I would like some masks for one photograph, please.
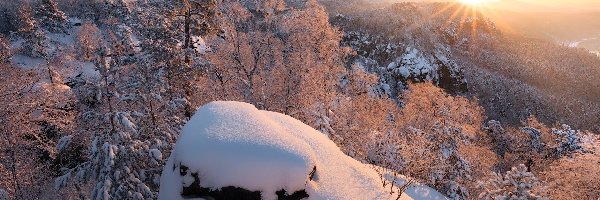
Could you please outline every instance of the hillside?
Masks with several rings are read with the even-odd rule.
[[[565,123],[584,129],[599,131],[599,120],[596,116],[600,115],[600,92],[599,87],[600,59],[585,50],[570,48],[547,41],[506,33],[496,27],[496,23],[483,14],[463,8],[459,4],[437,3],[406,3],[390,4],[386,6],[376,5],[369,9],[360,2],[341,5],[326,1],[331,13],[332,23],[345,31],[343,44],[357,51],[357,55],[350,63],[357,62],[381,76],[381,83],[389,86],[391,95],[396,96],[404,89],[407,81],[420,81],[431,80],[451,93],[475,97],[486,110],[486,115],[492,119],[514,124],[519,124],[529,117],[534,116],[548,124]],[[355,6],[363,9],[351,9]]]
[[[600,124],[600,59],[585,50],[505,32],[484,14],[452,3],[392,3],[388,1],[332,0],[100,0],[86,1],[64,0],[18,0],[0,2],[0,105],[0,199],[130,199],[134,200],[186,198],[227,199],[310,199],[430,199],[597,199]]]

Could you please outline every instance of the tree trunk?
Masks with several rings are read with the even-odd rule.
[[[185,63],[189,65],[191,63],[190,58],[189,51],[191,47],[191,32],[190,28],[191,24],[191,10],[188,8],[185,15],[185,26],[184,24],[185,38],[184,50],[185,56]]]

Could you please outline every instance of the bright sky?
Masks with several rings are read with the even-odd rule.
[[[600,8],[600,0],[522,0],[523,2],[540,5],[543,5],[551,7],[569,7],[574,8],[576,7],[584,9],[595,8]]]
[[[600,5],[600,1],[598,0],[521,0],[524,2],[537,4],[552,5],[596,5]]]
[[[496,2],[492,4],[499,8],[506,9],[512,9],[524,11],[535,11],[552,10],[556,11],[563,10],[563,11],[568,10],[572,11],[575,10],[579,10],[600,11],[600,0],[378,0],[381,1],[387,1],[396,2],[401,1],[434,2],[457,1],[467,1],[484,2],[489,1]],[[378,1],[376,0],[369,0],[372,1]]]
[[[474,0],[477,1],[487,1],[496,2],[492,5],[507,9],[526,10],[534,11],[535,10],[539,11],[540,10],[595,10],[600,11],[600,0]],[[459,1],[470,1],[468,0],[456,0]]]

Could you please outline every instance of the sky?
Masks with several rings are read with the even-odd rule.
[[[529,4],[533,6],[541,6],[546,7],[550,9],[558,9],[558,10],[567,8],[569,9],[573,9],[588,10],[599,9],[600,11],[600,0],[519,0],[524,3]],[[504,1],[517,1],[515,0],[501,0]]]
[[[521,1],[533,4],[552,5],[577,5],[581,6],[588,5],[600,5],[600,1],[598,0],[521,0]]]
[[[496,1],[494,5],[499,8],[503,9],[525,11],[591,11],[600,11],[600,0],[493,0]],[[421,1],[425,2],[446,1],[454,1],[452,0],[390,0],[393,1]],[[459,0],[453,0],[456,1],[461,1]]]

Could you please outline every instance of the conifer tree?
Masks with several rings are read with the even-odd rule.
[[[174,69],[183,64],[183,54],[179,45],[176,18],[169,14],[173,12],[171,4],[167,1],[154,1],[140,5],[148,12],[140,13],[128,21],[109,25],[109,47],[99,54],[96,64],[102,79],[93,85],[99,91],[95,95],[95,106],[86,108],[80,120],[84,126],[82,128],[93,135],[87,161],[73,168],[65,170],[65,174],[56,180],[56,189],[64,188],[70,183],[93,181],[95,186],[89,195],[90,199],[143,199],[154,198],[158,191],[159,178],[163,163],[163,154],[168,155],[186,117],[185,113],[189,106],[186,93],[179,89],[187,87],[187,80],[193,78],[193,74]],[[135,34],[143,38],[138,45],[132,40]],[[173,78],[171,73],[185,73]]]
[[[581,146],[581,139],[579,130],[574,130],[569,126],[563,124],[560,129],[552,129],[552,133],[557,137],[555,140],[557,142],[557,146],[554,147],[554,154],[559,157],[562,156],[567,155],[569,156],[576,152],[580,152],[585,149]]]
[[[120,73],[124,73],[124,69],[134,67],[131,63],[124,66],[119,58],[124,55],[112,54],[110,50],[106,50],[97,57],[96,65],[100,72],[101,80],[94,86],[99,90],[96,95],[97,105],[93,107],[88,107],[79,119],[82,125],[81,130],[91,133],[92,137],[87,160],[73,168],[65,169],[63,175],[55,180],[55,189],[61,189],[66,187],[70,181],[76,185],[94,181],[94,186],[88,198],[93,199],[145,199],[152,198],[156,195],[162,157],[161,148],[173,142],[171,137],[162,137],[163,131],[157,128],[157,123],[147,123],[156,118],[152,111],[144,108],[148,99],[155,98],[148,95],[141,96],[137,93],[144,87],[149,87],[150,83],[139,82],[132,74],[126,74],[133,78],[123,80],[118,78]],[[165,130],[165,132],[174,132]]]

